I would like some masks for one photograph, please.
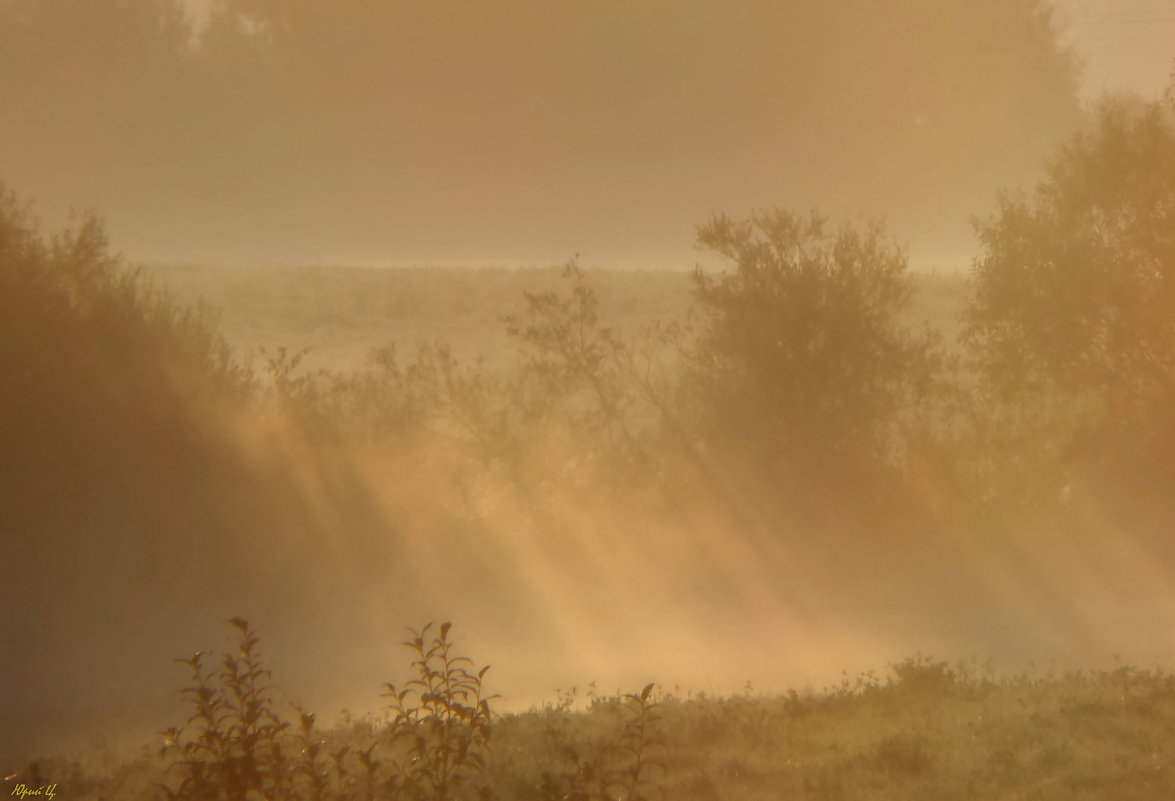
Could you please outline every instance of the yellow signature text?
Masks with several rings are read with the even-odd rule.
[[[15,786],[10,794],[21,799],[29,797],[40,797],[49,800],[53,799],[56,794],[56,783],[34,788],[21,783]]]

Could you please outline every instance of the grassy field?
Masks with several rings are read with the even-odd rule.
[[[273,701],[285,692],[271,685],[256,637],[242,625],[241,652],[227,656],[219,673],[212,654],[183,691],[194,713],[185,725],[161,732],[161,746],[118,755],[99,747],[81,756],[32,759],[9,765],[11,793],[47,788],[64,799],[237,798],[329,799],[472,798],[619,801],[660,798],[690,801],[781,799],[889,801],[970,799],[1113,799],[1121,801],[1169,799],[1175,776],[1171,733],[1175,724],[1175,676],[1123,666],[1102,672],[1063,674],[1035,670],[1001,678],[977,663],[952,665],[920,655],[828,686],[763,697],[748,687],[738,696],[720,697],[652,685],[616,695],[572,689],[525,713],[495,714],[492,675],[458,654],[447,629],[424,628],[404,643],[414,650],[409,682],[386,686],[387,713],[358,720],[344,712],[329,730],[316,723],[311,713]]]
[[[394,342],[406,349],[443,340],[464,361],[480,356],[490,368],[508,363],[512,349],[501,318],[524,310],[523,293],[561,290],[561,269],[510,269],[306,267],[171,266],[146,267],[144,272],[186,306],[202,300],[219,313],[221,331],[241,356],[256,355],[259,348],[311,349],[303,363],[307,370],[327,369],[344,372],[363,368],[368,350]],[[689,272],[668,272],[590,270],[587,276],[600,301],[601,324],[627,336],[656,321],[666,322],[683,317],[691,308],[693,285]],[[961,276],[915,274],[915,296],[909,314],[910,324],[925,324],[952,337],[966,282]]]

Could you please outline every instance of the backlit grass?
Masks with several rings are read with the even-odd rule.
[[[284,691],[264,666],[257,634],[244,620],[234,619],[239,651],[217,657],[204,653],[179,661],[191,672],[184,694],[190,715],[186,723],[162,730],[160,747],[121,757],[98,749],[74,758],[56,756],[7,762],[10,794],[56,785],[55,794],[68,799],[369,799],[505,799],[623,801],[658,798],[702,799],[1167,799],[1175,782],[1175,676],[1123,665],[1111,670],[1062,674],[1037,670],[1001,677],[974,663],[952,665],[920,655],[822,688],[807,687],[772,696],[755,695],[752,688],[726,698],[650,684],[633,693],[561,692],[553,701],[525,712],[501,714],[491,709],[490,670],[458,654],[449,624],[410,632],[410,680],[386,685],[387,712],[357,720],[344,713],[330,729],[320,726],[312,712],[283,704]]]

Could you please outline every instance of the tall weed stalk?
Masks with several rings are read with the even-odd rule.
[[[391,726],[392,742],[408,741],[408,760],[403,769],[405,784],[411,797],[444,801],[452,797],[459,786],[484,779],[486,752],[490,737],[492,716],[489,702],[497,697],[484,695],[483,680],[490,666],[477,669],[469,658],[455,655],[449,635],[452,623],[446,622],[432,635],[432,623],[417,631],[411,629],[412,639],[403,643],[417,655],[412,664],[417,676],[400,689],[392,682],[385,685],[394,717]],[[478,794],[488,792],[483,781]]]

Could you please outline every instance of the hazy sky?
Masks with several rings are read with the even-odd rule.
[[[1054,0],[1070,39],[1087,58],[1086,93],[1096,95],[1103,91],[1132,90],[1152,97],[1165,87],[1175,53],[1175,0]],[[186,0],[195,14],[203,16],[212,4],[213,0]]]
[[[1168,82],[1175,50],[1175,2],[1171,0],[1055,0],[1063,34],[1085,58],[1084,96],[1091,99],[1106,91],[1134,91],[1151,98],[1160,94]],[[690,263],[691,226],[703,220],[693,218],[708,208],[676,188],[676,198],[645,204],[643,225],[634,220],[622,200],[615,207],[615,215],[582,215],[583,205],[576,204],[567,216],[580,218],[573,222],[559,218],[562,203],[550,202],[550,217],[541,224],[552,233],[547,241],[533,241],[534,250],[486,247],[486,260],[550,258],[560,251],[556,242],[565,241],[564,251],[584,249],[586,259],[615,263],[628,259],[642,264]],[[897,236],[910,244],[914,258],[965,264],[971,255],[958,250],[971,244],[966,214],[960,214],[957,227],[946,231],[916,231],[902,219],[903,206],[910,204],[909,218],[925,217],[931,208],[921,200],[943,191],[932,183],[914,181],[906,187],[881,176],[878,181],[892,188],[883,202],[870,205],[874,198],[863,198],[849,213],[860,211],[890,215]],[[786,189],[770,190],[740,186],[738,191],[723,192],[721,181],[702,179],[712,205],[736,213],[771,202],[794,203]],[[349,256],[354,259],[369,255],[377,262],[384,256],[425,259],[443,255],[443,249],[419,248],[396,254],[381,252],[377,242],[365,251],[357,241]],[[797,195],[810,192],[813,205],[829,204],[829,199],[794,186],[788,187]],[[213,0],[188,0],[197,13],[205,12]],[[460,261],[472,253],[455,248],[449,251],[451,260]],[[583,191],[576,178],[568,182],[567,192]],[[678,247],[668,247],[673,230],[680,231]],[[469,238],[490,243],[494,238],[473,232]],[[525,225],[510,233],[519,238],[527,237]],[[970,211],[981,214],[983,202],[977,198]],[[477,217],[477,201],[470,201],[469,217]],[[836,182],[835,167],[823,171],[834,175],[821,181]],[[487,225],[502,225],[496,216],[489,215]],[[478,223],[472,219],[467,228],[477,229]],[[624,32],[616,30],[617,41],[623,40]],[[914,119],[925,122],[921,112]],[[588,191],[607,191],[594,186]]]
[[[1104,91],[1132,90],[1147,96],[1154,96],[1162,92],[1167,83],[1175,56],[1175,2],[1171,0],[1056,0],[1062,20],[1073,43],[1087,57],[1086,94],[1097,95]]]
[[[102,27],[91,3],[30,5],[58,18],[0,41],[0,99],[15,124],[0,128],[0,176],[54,227],[69,208],[93,208],[106,219],[115,246],[133,260],[244,263],[507,264],[554,265],[580,253],[586,265],[690,268],[696,261],[695,228],[717,212],[738,216],[770,206],[885,217],[916,260],[965,267],[976,248],[969,218],[990,213],[998,190],[1032,186],[1042,161],[1080,122],[1071,82],[1052,46],[1017,0],[879,3],[862,0],[716,0],[616,2],[505,0],[490,2],[256,2],[291,15],[276,59],[259,65],[256,45],[224,25],[191,71],[127,34],[148,23],[141,17]],[[1154,98],[1168,82],[1175,32],[1173,0],[1057,0],[1061,26],[1087,61],[1084,97],[1123,88]],[[204,16],[215,0],[185,0]]]

